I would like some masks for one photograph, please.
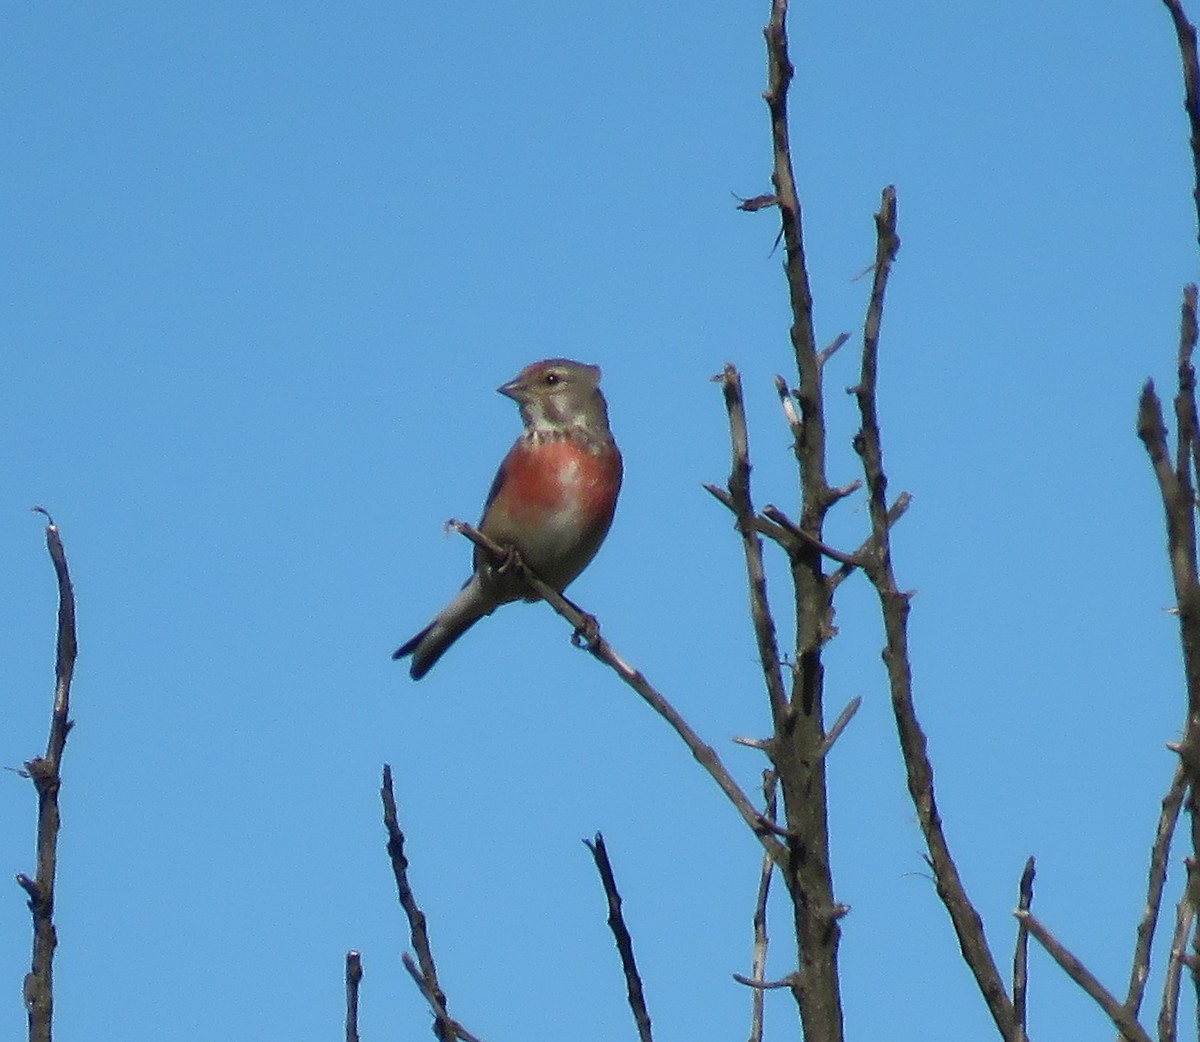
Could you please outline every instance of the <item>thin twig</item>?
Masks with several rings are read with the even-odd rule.
[[[832,560],[851,568],[861,567],[861,559],[832,547],[816,536],[804,530],[789,519],[779,508],[769,504],[762,511],[763,516],[777,524],[798,540],[818,550]]]
[[[62,782],[61,763],[67,737],[74,723],[69,719],[71,685],[77,652],[74,594],[60,533],[51,516],[44,508],[34,507],[48,519],[45,533],[47,548],[55,570],[59,599],[56,642],[55,687],[52,717],[45,755],[25,762],[25,771],[34,784],[38,797],[37,846],[37,866],[35,879],[20,873],[16,879],[27,895],[33,923],[33,939],[31,968],[25,979],[23,991],[27,1009],[29,1042],[50,1042],[52,1035],[53,1007],[53,960],[58,938],[53,920],[57,863],[57,842],[61,823],[59,796]]]
[[[760,664],[774,719],[778,728],[783,721],[787,708],[775,628],[769,605],[761,544],[754,525],[755,513],[751,501],[749,447],[741,378],[734,365],[728,364],[717,379],[722,385],[731,434],[732,467],[728,485],[742,539],[750,596],[750,610],[758,648]]]
[[[767,926],[767,908],[772,874],[774,866],[769,856],[764,855],[762,863],[753,919],[753,947],[751,981],[762,981],[765,974],[769,940]],[[764,817],[773,824],[776,820],[777,810],[777,774],[772,770],[763,770]],[[756,988],[752,998],[751,1028],[748,1042],[762,1042],[764,1019],[764,997],[762,988]]]
[[[1160,491],[1167,532],[1167,546],[1178,615],[1188,703],[1186,728],[1177,750],[1193,791],[1200,787],[1200,583],[1198,579],[1195,501],[1194,461],[1200,450],[1200,433],[1197,429],[1196,378],[1192,360],[1197,340],[1197,287],[1188,285],[1185,289],[1181,315],[1178,360],[1178,390],[1173,404],[1178,425],[1175,458],[1172,462],[1161,404],[1151,382],[1147,382],[1140,398],[1137,430],[1147,452]],[[1200,850],[1200,818],[1193,811],[1191,825],[1193,854]]]
[[[441,992],[426,979],[410,954],[405,952],[402,956],[402,963],[416,985],[428,1002],[435,1017],[435,1034],[440,1034],[437,1025],[443,1025],[449,1039],[460,1039],[464,1042],[483,1042],[458,1022],[449,1016],[442,1001]]]
[[[909,492],[902,492],[887,512],[885,520],[889,530],[895,525],[906,512],[911,504],[913,498]],[[856,570],[858,565],[842,565],[828,577],[829,587],[833,590]],[[872,533],[859,548],[850,555],[856,562],[865,560],[867,554],[871,552],[875,544],[875,537]]]
[[[1196,29],[1188,19],[1179,0],[1163,0],[1173,21],[1182,62],[1185,87],[1184,107],[1189,121],[1191,153],[1193,162],[1194,180],[1193,196],[1197,214],[1198,224],[1197,231],[1200,238],[1200,67],[1197,56],[1197,38]]]
[[[823,367],[842,346],[850,340],[850,333],[846,332],[842,332],[827,346],[818,353],[818,364]]]
[[[792,974],[777,981],[767,981],[748,977],[736,973],[731,976],[736,982],[760,992],[768,990],[774,990],[794,987],[796,983],[796,975]]]
[[[675,730],[694,757],[715,781],[776,863],[783,864],[786,854],[785,849],[774,839],[755,808],[725,767],[716,751],[704,743],[671,703],[648,682],[642,673],[625,662],[601,634],[595,618],[585,613],[538,577],[519,556],[498,545],[471,526],[461,521],[451,520],[447,525],[465,536],[499,561],[511,561],[511,566],[519,568],[527,583],[540,596],[583,637],[581,644],[596,658],[608,666]]]
[[[791,553],[798,549],[801,544],[799,540],[781,526],[767,519],[762,514],[755,514],[754,519],[754,525],[757,532],[771,539],[783,548],[786,552]],[[737,511],[733,498],[727,489],[711,484],[705,484],[701,486],[736,515]]]
[[[1160,816],[1150,856],[1147,893],[1144,913],[1137,927],[1135,948],[1125,1004],[1135,1015],[1139,1013],[1149,975],[1151,949],[1160,911],[1163,892],[1167,875],[1170,848],[1187,785],[1187,775],[1181,763],[1177,768],[1169,790],[1162,800]]]
[[[1017,939],[1014,955],[1013,984],[1013,1003],[1017,1042],[1026,1042],[1027,1038],[1028,937],[1028,931],[1025,922],[1019,919]],[[1028,857],[1020,880],[1018,910],[1026,912],[1030,910],[1033,897],[1033,886],[1035,875],[1035,861],[1033,857]]]
[[[418,905],[407,876],[408,862],[404,851],[405,837],[399,826],[391,766],[384,764],[381,793],[384,825],[388,836],[387,849],[393,870],[400,903],[409,922],[411,940],[420,964],[419,983],[435,1014],[434,1033],[442,1042],[451,1042],[456,1033],[455,1023],[446,1011],[446,997],[440,986],[429,940],[426,916]]]
[[[1176,907],[1176,924],[1172,939],[1164,980],[1163,997],[1158,1019],[1159,1042],[1175,1042],[1177,1035],[1179,994],[1182,967],[1187,957],[1188,938],[1195,916],[1195,909],[1186,897]]]
[[[608,906],[608,923],[617,947],[626,981],[628,1002],[638,1029],[640,1042],[652,1042],[651,1020],[647,1009],[642,982],[637,967],[632,945],[632,939],[625,922],[622,911],[622,900],[618,891],[610,859],[601,833],[597,832],[594,841],[583,841],[591,853],[602,882]]]
[[[888,674],[893,709],[909,790],[926,843],[939,894],[950,916],[964,958],[1004,1040],[1014,1040],[1016,1033],[1013,1005],[984,934],[982,920],[969,899],[949,849],[936,804],[932,766],[914,703],[907,628],[910,595],[897,588],[891,557],[887,488],[877,404],[878,345],[887,282],[898,247],[896,193],[890,185],[882,194],[880,210],[876,217],[877,245],[872,288],[864,328],[861,377],[853,391],[858,401],[862,424],[853,445],[863,461],[872,531],[871,544],[864,554],[864,570],[879,596],[886,641],[883,655]]]
[[[823,758],[827,756],[836,742],[859,709],[862,703],[862,696],[857,696],[848,703],[827,733],[818,751],[818,755]]]
[[[1133,1013],[1129,1010],[1110,992],[1100,982],[1082,963],[1079,959],[1057,940],[1041,922],[1029,912],[1018,910],[1013,914],[1025,924],[1029,931],[1053,959],[1082,990],[1097,1002],[1123,1037],[1131,1042],[1151,1042],[1150,1038]]]
[[[360,986],[363,976],[363,971],[360,952],[352,950],[346,954],[345,971],[346,999],[346,1042],[359,1042],[358,1023],[359,995]]]

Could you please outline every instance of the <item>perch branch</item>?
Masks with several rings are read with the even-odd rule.
[[[597,832],[594,841],[583,840],[592,855],[604,889],[608,908],[608,924],[613,936],[619,953],[627,987],[627,998],[638,1030],[640,1042],[652,1042],[651,1021],[646,1005],[643,987],[634,956],[631,936],[625,923],[622,911],[622,900],[618,891],[610,859],[601,833]]]
[[[596,658],[610,668],[673,728],[695,758],[719,786],[767,851],[778,864],[783,862],[786,850],[772,837],[770,829],[725,767],[716,751],[705,744],[669,701],[648,682],[642,673],[626,663],[601,634],[595,618],[585,613],[556,590],[541,580],[517,554],[498,545],[473,527],[461,521],[450,520],[446,526],[461,533],[499,562],[506,562],[519,569],[528,585],[574,628],[576,639]]]

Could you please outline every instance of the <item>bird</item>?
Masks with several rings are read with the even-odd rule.
[[[496,390],[517,403],[524,429],[500,465],[488,494],[478,529],[498,545],[513,549],[537,576],[560,593],[591,563],[610,529],[623,477],[623,460],[609,427],[607,404],[600,388],[600,367],[560,357],[530,363],[513,379]],[[475,548],[472,574],[458,593],[428,625],[393,653],[393,660],[412,656],[410,676],[419,681],[472,625],[505,603],[540,599],[516,569],[498,566],[485,551]]]

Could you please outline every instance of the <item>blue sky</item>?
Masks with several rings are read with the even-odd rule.
[[[0,46],[0,316],[0,512],[4,718],[0,763],[15,767],[44,748],[51,684],[54,587],[34,503],[57,515],[77,583],[81,648],[67,761],[59,900],[58,1037],[328,1038],[340,1031],[344,951],[364,951],[363,1037],[423,1033],[425,1007],[398,963],[408,943],[384,852],[377,795],[380,764],[392,762],[417,886],[454,1013],[482,1037],[624,1038],[632,1029],[585,838],[602,828],[621,884],[659,1040],[731,1038],[747,1031],[749,996],[729,975],[747,971],[759,851],[712,784],[658,719],[585,654],[545,606],[513,606],[482,623],[418,686],[388,657],[465,578],[469,546],[439,529],[448,516],[473,519],[519,419],[494,388],[534,359],[562,354],[601,364],[627,479],[612,536],[572,593],[751,786],[764,763],[728,739],[765,731],[739,548],[728,516],[699,486],[728,475],[727,426],[713,374],[733,360],[747,381],[756,500],[790,509],[798,496],[771,376],[792,371],[774,214],[739,214],[733,200],[770,188],[761,4],[603,5],[579,11],[536,1],[519,4],[9,4]],[[1171,387],[1181,284],[1197,277],[1195,223],[1175,39],[1162,5],[880,3],[799,5],[793,13],[793,133],[821,340],[860,331],[880,188],[897,185],[902,243],[884,318],[881,405],[890,482],[915,498],[894,539],[899,582],[918,591],[911,620],[916,688],[950,840],[1003,963],[1012,949],[1011,910],[1024,857],[1039,857],[1036,909],[1114,990],[1123,992],[1153,830],[1182,713],[1181,672],[1156,492],[1133,426],[1137,394],[1148,375]],[[851,906],[842,948],[847,1030],[858,1037],[985,1037],[990,1027],[928,879],[891,726],[874,598],[857,582],[844,584],[827,676],[831,714],[857,694],[865,701],[830,765],[837,897]],[[1033,1037],[1108,1030],[1101,1016],[1045,958],[1033,959]],[[0,1035],[20,1037],[29,927],[16,885],[0,905]],[[855,350],[848,345],[829,368],[832,480],[853,480]],[[33,869],[33,789],[9,772],[0,776],[0,865]],[[862,498],[832,517],[830,540],[855,547],[867,528]],[[773,928],[772,975],[792,969],[782,906]],[[769,997],[775,1038],[795,1019],[788,997]],[[773,558],[769,578],[786,634],[785,570]]]

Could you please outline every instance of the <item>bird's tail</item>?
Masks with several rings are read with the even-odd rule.
[[[412,655],[410,674],[413,680],[420,680],[453,644],[476,622],[495,608],[496,604],[485,595],[477,578],[473,576],[454,599],[437,615],[431,623],[393,653],[392,658],[397,660]]]

